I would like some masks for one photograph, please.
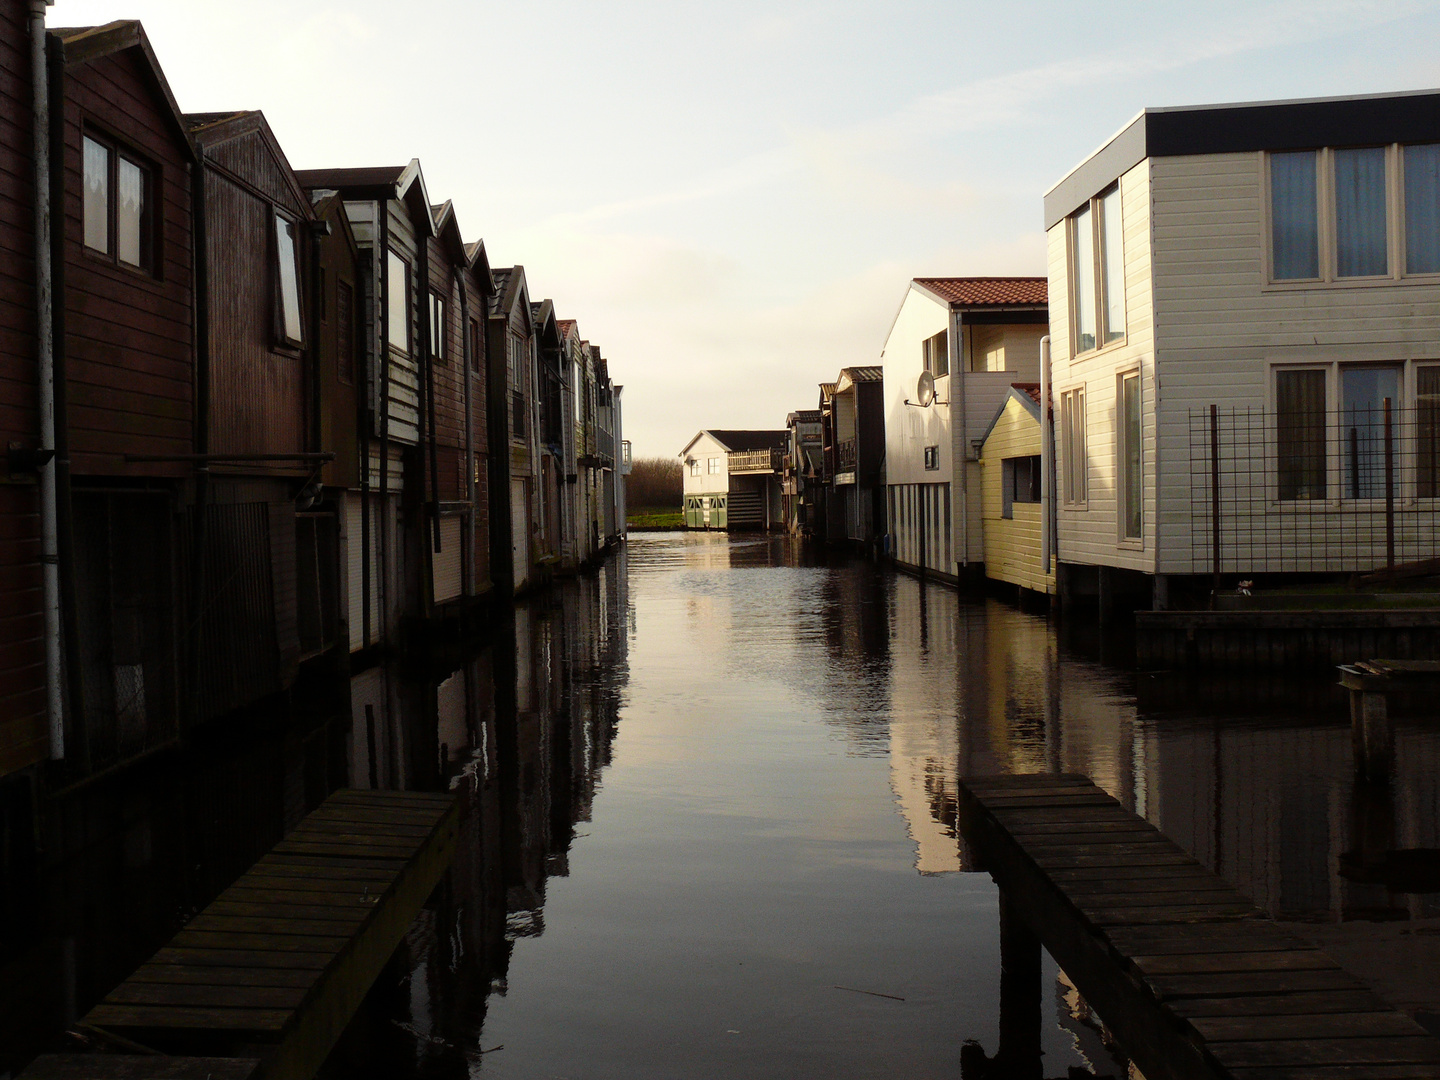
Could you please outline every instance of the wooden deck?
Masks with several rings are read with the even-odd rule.
[[[183,1058],[154,1055],[86,1054],[60,1054],[39,1056],[22,1074],[21,1080],[258,1080],[260,1063],[253,1059],[209,1058]]]
[[[1399,1080],[1440,1077],[1440,1043],[1404,1013],[1393,1009],[1321,951],[1283,932],[1241,895],[1150,825],[1079,774],[969,778],[961,782],[962,825],[967,842],[1001,889],[1002,967],[1039,982],[1038,945],[1043,944],[1114,1033],[1121,1045],[1150,1080],[1166,1077],[1250,1080]],[[1007,992],[1027,1015],[1001,1019],[1001,1054],[1010,1057],[1011,1075],[1038,1075],[1039,987]],[[1006,975],[1002,973],[1002,1012],[1007,1004]],[[1027,1059],[1033,1041],[1034,1069],[1017,1059]],[[1029,957],[1027,939],[1037,939]]]
[[[449,864],[456,838],[459,809],[453,795],[344,790],[335,793],[83,1019],[83,1023],[169,1055],[260,1058],[264,1080],[308,1080],[317,1070]]]

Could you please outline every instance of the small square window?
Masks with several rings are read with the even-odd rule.
[[[928,471],[934,471],[939,469],[939,464],[938,445],[924,447],[924,468]]]

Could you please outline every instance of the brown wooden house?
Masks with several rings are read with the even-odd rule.
[[[492,575],[503,594],[510,595],[532,585],[534,564],[531,539],[539,527],[534,505],[536,464],[533,355],[535,330],[523,265],[493,271],[497,288],[488,313],[487,352],[490,369],[491,491],[491,529]]]

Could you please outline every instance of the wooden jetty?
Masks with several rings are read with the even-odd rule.
[[[1394,733],[1389,715],[1388,698],[1391,693],[1416,693],[1433,694],[1440,689],[1440,661],[1430,660],[1378,659],[1339,665],[1340,684],[1350,692],[1352,732],[1357,774],[1363,779],[1374,782],[1388,782],[1394,756]]]
[[[263,1080],[307,1080],[314,1075],[450,863],[458,827],[459,805],[449,794],[341,790],[328,799],[84,1018],[82,1025],[167,1055],[260,1059]],[[171,1076],[170,1072],[97,1073],[96,1076]],[[168,1057],[156,1057],[150,1067],[164,1069]],[[98,1064],[111,1055],[85,1055]],[[214,1070],[216,1080],[231,1073]]]
[[[259,1080],[260,1061],[253,1059],[211,1058],[185,1058],[160,1055],[82,1054],[40,1055],[22,1075],[22,1080]]]
[[[1149,1080],[1161,1078],[1259,1080],[1402,1080],[1440,1077],[1440,1041],[1380,998],[1320,950],[1284,932],[1243,896],[1082,775],[972,777],[961,782],[962,824],[967,843],[1001,888],[1002,1005],[999,1076],[1039,1076],[1040,949],[1043,943]]]

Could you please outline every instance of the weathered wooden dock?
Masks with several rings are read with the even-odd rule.
[[[454,796],[428,793],[343,790],[335,793],[83,1019],[83,1025],[168,1055],[260,1059],[263,1080],[306,1080],[314,1075],[449,864],[457,832],[459,808]],[[98,1064],[108,1055],[92,1055]]]
[[[1193,611],[1136,611],[1136,663],[1142,670],[1171,669],[1222,670],[1313,669],[1346,663],[1358,656],[1386,656],[1409,659],[1430,658],[1440,653],[1440,609],[1381,609]]]
[[[1008,1075],[1039,1075],[1039,946],[1047,948],[1148,1078],[1255,1080],[1393,1080],[1440,1077],[1440,1041],[1380,998],[1318,949],[1284,932],[1243,896],[1082,775],[972,777],[961,782],[962,824],[966,840],[1001,889],[1002,1009],[1019,1007],[1026,1015],[1001,1017],[1001,1055]],[[1020,974],[1037,985],[1006,988]]]

